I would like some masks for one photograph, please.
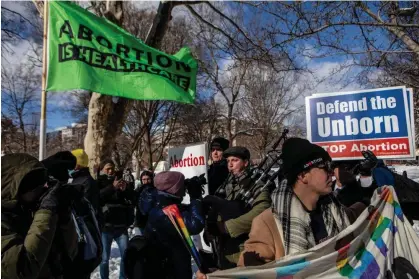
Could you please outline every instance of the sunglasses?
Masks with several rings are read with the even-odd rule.
[[[317,164],[319,165],[315,165],[311,168],[317,168],[322,169],[328,173],[333,173],[334,171],[333,166],[331,162],[324,162],[326,163]]]
[[[212,147],[211,152],[218,151],[222,151],[222,149],[220,148],[213,148]]]

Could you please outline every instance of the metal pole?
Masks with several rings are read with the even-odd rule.
[[[47,56],[48,52],[47,47],[48,20],[48,0],[44,0],[44,13],[43,17],[44,21],[43,38],[43,59],[42,82],[41,112],[40,125],[40,129],[39,152],[39,160],[44,160],[46,153],[46,111],[47,93],[45,89],[46,87],[47,65]]]

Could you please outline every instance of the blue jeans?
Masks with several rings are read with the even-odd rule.
[[[102,260],[100,266],[100,273],[101,279],[109,279],[109,262],[112,242],[114,239],[118,246],[121,257],[120,269],[119,278],[121,279],[125,279],[124,264],[124,258],[123,260],[124,253],[128,245],[128,235],[127,231],[117,233],[109,232],[102,232],[102,239],[103,247]]]

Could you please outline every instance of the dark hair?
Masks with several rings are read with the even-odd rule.
[[[106,159],[105,159],[102,161],[101,162],[99,166],[99,170],[101,170],[108,164],[110,164],[114,166],[115,168],[115,164],[112,159],[108,158]]]
[[[143,171],[140,176],[140,179],[144,178],[142,177],[145,176],[149,176],[153,181],[153,177],[154,177],[152,172],[150,171],[146,171],[148,170],[144,171]]]

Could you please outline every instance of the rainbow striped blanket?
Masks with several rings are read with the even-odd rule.
[[[211,279],[239,278],[241,279],[262,278],[266,279],[275,278],[289,279],[294,278],[322,278],[326,279],[339,278],[356,278],[369,279],[384,278],[388,279],[399,278],[419,278],[419,238],[403,214],[393,187],[385,186],[376,190],[372,198],[370,207],[361,214],[357,221],[333,238],[316,246],[302,254],[289,255],[278,261],[255,267],[244,267],[218,271],[206,276]],[[335,248],[339,242],[349,237],[353,240],[348,244],[338,249]]]

